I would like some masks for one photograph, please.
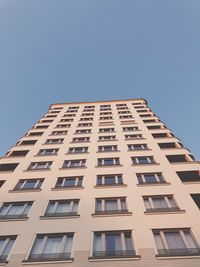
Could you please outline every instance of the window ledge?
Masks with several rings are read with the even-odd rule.
[[[137,184],[138,187],[154,186],[163,186],[172,184],[168,182],[167,182],[165,183],[149,183]]]
[[[132,150],[126,150],[129,152],[137,152],[148,151],[152,151],[152,149],[146,148],[148,149],[143,149],[137,150],[139,149],[135,150],[134,149]]]
[[[182,164],[180,165],[187,164],[199,164],[200,162],[198,161],[187,161],[183,162],[168,162],[172,165],[177,165]]]
[[[102,212],[102,214],[98,214],[94,213],[93,212],[92,217],[111,217],[126,216],[131,216],[132,214],[132,212],[128,212],[124,213],[120,212],[119,213],[115,212],[117,213],[109,213],[105,214],[107,213],[103,214]]]
[[[65,260],[37,260],[39,261],[33,260],[23,260],[22,263],[24,265],[31,265],[35,264],[35,265],[47,263],[48,264],[63,263],[72,263],[74,259],[72,258]]]
[[[76,167],[68,167],[66,168],[62,167],[64,168],[59,168],[59,170],[63,170],[74,169],[85,169],[88,167],[84,166],[80,166]]]
[[[56,187],[50,189],[53,191],[68,190],[77,190],[84,189],[84,187],[82,186],[76,186],[72,187],[64,187],[54,188]]]
[[[113,150],[111,151],[96,151],[96,153],[107,153],[114,152],[112,153],[116,152],[120,152],[120,150]]]
[[[161,260],[179,259],[192,258],[200,258],[200,255],[194,255],[190,254],[182,256],[172,256],[174,255],[168,256],[162,256],[157,254],[156,257],[156,259]]]
[[[3,219],[4,218],[0,218],[0,222],[7,222],[20,221],[26,221],[30,218],[28,217],[24,217],[22,218],[9,218],[11,219],[7,218]]]
[[[185,185],[190,184],[188,185],[193,184],[200,184],[200,180],[198,181],[183,181],[181,182]]]
[[[137,163],[139,164],[132,164],[130,165],[134,167],[137,166],[151,166],[160,165],[160,163],[149,163],[141,164]]]
[[[39,192],[43,190],[41,189],[23,189],[25,190],[21,189],[22,190],[18,189],[20,190],[16,189],[11,190],[7,191],[10,193],[18,193],[33,192]]]
[[[4,265],[8,264],[8,260],[2,261],[0,259],[0,266],[4,266]]]
[[[114,188],[127,187],[127,184],[119,184],[113,185],[115,184],[111,185],[106,185],[102,184],[104,185],[97,185],[93,187],[97,189],[108,188]]]
[[[41,220],[45,220],[60,219],[66,219],[79,218],[80,216],[78,213],[77,215],[73,215],[59,216],[41,216],[39,217]]]
[[[118,139],[111,139],[109,140],[97,140],[97,142],[105,142],[114,141],[118,141]]]
[[[25,172],[33,172],[46,171],[51,171],[51,169],[49,168],[47,169],[29,169],[22,171]]]
[[[89,154],[89,152],[68,152],[64,154],[66,155],[70,155],[77,154],[75,155],[80,154]]]
[[[38,155],[34,155],[34,157],[46,157],[50,156],[50,157],[54,156],[58,156],[58,154],[47,154],[49,155],[42,154],[40,155],[39,153]]]
[[[128,138],[123,140],[127,141],[132,140],[130,141],[135,140],[133,141],[141,140],[146,140],[146,138]]]
[[[121,167],[124,165],[120,164],[115,164],[117,165],[96,165],[95,168],[109,167]]]
[[[149,211],[150,212],[146,211],[143,213],[146,215],[156,215],[171,214],[181,214],[185,213],[185,210],[170,211],[169,210],[167,211],[151,211],[153,212]]]
[[[125,261],[136,260],[140,260],[141,258],[141,256],[139,255],[133,255],[135,256],[125,257],[107,257],[101,258],[93,257],[89,257],[88,260],[90,262],[107,261]]]
[[[63,143],[44,143],[41,145],[63,145],[65,143],[61,142]]]
[[[91,141],[79,141],[77,142],[73,141],[75,142],[72,141],[68,143],[74,144],[78,143],[76,144],[85,143],[91,143]]]

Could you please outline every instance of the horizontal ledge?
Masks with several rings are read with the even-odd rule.
[[[86,169],[88,167],[84,166],[81,166],[77,167],[71,167],[63,168],[59,168],[59,170],[63,170],[74,169]]]
[[[119,150],[112,150],[110,151],[96,151],[96,153],[108,153],[113,152],[111,153],[118,152],[122,152]]]
[[[150,212],[146,211],[143,213],[146,215],[156,215],[171,214],[181,214],[185,213],[185,210],[170,211],[169,210],[167,211],[151,211],[153,212],[149,211]]]
[[[117,213],[106,213],[108,214],[104,213],[100,214],[94,214],[96,213],[92,214],[92,217],[109,217],[124,216],[131,216],[132,214],[132,212],[120,213],[121,212]]]
[[[160,163],[147,163],[143,164],[132,164],[130,165],[134,167],[137,166],[151,166],[160,165]]]
[[[28,217],[25,217],[21,218],[4,218],[6,219],[0,218],[0,222],[6,222],[19,221],[26,221],[30,218]]]
[[[194,255],[190,254],[186,255],[182,255],[178,256],[177,254],[177,256],[173,255],[169,255],[169,256],[164,255],[162,256],[157,254],[156,257],[156,259],[163,260],[178,259],[193,258],[200,258],[200,255]]]
[[[138,187],[154,186],[163,186],[172,184],[168,182],[167,182],[165,183],[145,183],[137,184]]]
[[[93,187],[97,189],[108,188],[114,188],[127,187],[127,184],[120,184],[118,185],[98,185]]]
[[[122,257],[124,256],[119,257],[121,256],[116,257],[112,256],[114,257],[103,257],[105,258],[101,257],[103,258],[94,257],[90,257],[89,256],[88,261],[92,262],[99,261],[125,261],[136,260],[140,260],[141,258],[141,256],[139,255],[135,255],[137,256],[129,256],[131,257],[126,256]]]
[[[75,155],[80,154],[89,154],[89,152],[68,152],[64,154],[66,155],[70,155],[77,154]]]
[[[55,188],[51,188],[52,191],[57,191],[64,190],[62,191],[67,190],[77,190],[84,189],[84,187],[82,186],[75,186],[73,187],[67,187]]]
[[[7,191],[10,193],[18,193],[33,192],[39,192],[43,190],[41,189],[23,189],[25,190],[21,189],[21,190],[14,189],[12,190]]]
[[[72,263],[74,259],[72,258],[71,258],[67,260],[62,259],[64,260],[61,259],[61,260],[56,259],[58,260],[37,260],[39,261],[35,260],[23,260],[22,263],[24,265],[29,265],[36,264],[34,265],[41,264],[45,264],[43,263],[47,264],[46,263],[50,264],[61,263]]]
[[[116,165],[96,165],[95,168],[109,167],[121,167],[124,165],[118,164]]]
[[[73,215],[59,216],[40,216],[39,218],[42,220],[46,220],[51,219],[49,220],[54,219],[66,219],[79,218],[80,217],[79,213],[78,215]]]

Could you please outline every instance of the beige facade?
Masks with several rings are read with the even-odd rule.
[[[199,163],[195,161],[189,150],[182,145],[180,141],[151,110],[144,99],[130,99],[124,100],[55,104],[51,105],[48,111],[9,151],[0,161],[0,264],[15,267],[27,265],[34,266],[60,266],[89,267],[108,266],[143,267],[147,266],[178,267],[200,267],[200,186]]]

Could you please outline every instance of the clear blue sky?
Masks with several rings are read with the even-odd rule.
[[[200,0],[195,0],[0,0],[0,118],[1,122],[0,141],[0,149],[2,156],[17,140],[21,136],[46,112],[49,105],[54,102],[85,101],[134,98],[141,97],[146,98],[152,108],[192,152],[196,158],[200,159],[199,141],[200,137],[199,107],[200,97]]]

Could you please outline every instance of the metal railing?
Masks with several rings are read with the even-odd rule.
[[[93,257],[97,258],[114,257],[132,257],[136,256],[136,254],[134,250],[109,250],[107,251],[93,251]]]
[[[156,250],[158,251],[158,256],[179,256],[196,255],[200,255],[200,248],[181,248],[179,249],[160,249]]]
[[[65,260],[70,259],[71,253],[67,252],[65,253],[50,253],[46,254],[48,253],[40,254],[30,254],[29,258],[28,259],[28,260],[33,261],[53,260]]]

